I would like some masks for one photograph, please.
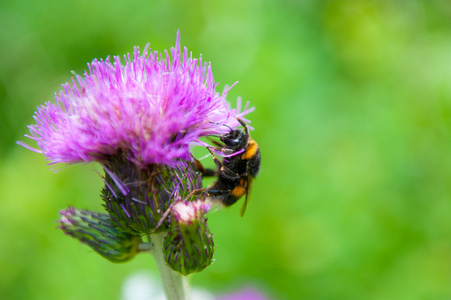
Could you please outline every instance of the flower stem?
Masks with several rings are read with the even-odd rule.
[[[189,300],[190,298],[189,287],[186,278],[182,275],[174,271],[168,267],[164,259],[163,247],[163,243],[166,233],[157,233],[149,236],[150,241],[152,246],[150,250],[155,260],[160,273],[163,286],[166,296],[168,300]]]

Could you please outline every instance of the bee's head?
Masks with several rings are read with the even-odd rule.
[[[250,138],[249,130],[245,122],[240,119],[237,119],[244,128],[244,131],[239,129],[233,129],[224,123],[223,126],[227,127],[231,130],[228,133],[217,136],[224,144],[223,146],[223,153],[226,148],[230,151],[226,151],[231,153],[247,148]]]
[[[240,130],[231,130],[229,133],[221,135],[220,139],[225,145],[225,147],[236,150],[238,150],[242,149],[246,147],[249,139],[249,136],[242,131]]]

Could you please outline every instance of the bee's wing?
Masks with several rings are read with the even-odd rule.
[[[247,180],[247,186],[245,199],[242,207],[240,213],[241,217],[243,217],[246,210],[247,204],[248,203],[252,187],[253,182],[253,178],[250,174],[248,168],[249,170],[249,166],[247,166],[247,175],[248,173]]]

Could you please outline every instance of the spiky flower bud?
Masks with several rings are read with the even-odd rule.
[[[136,255],[141,239],[139,236],[134,236],[117,230],[111,221],[110,215],[72,208],[60,212],[61,215],[59,228],[65,233],[85,244],[102,256],[112,262],[119,263],[128,261]]]
[[[206,202],[198,200],[191,202],[180,202],[175,205],[172,212],[173,218],[173,225],[166,238],[164,244],[164,250],[165,260],[172,269],[184,275],[202,271],[205,268],[212,263],[212,259],[215,247],[213,241],[212,236],[207,225],[207,221],[205,214],[210,210],[210,205]]]
[[[138,235],[148,234],[166,230],[171,222],[164,222],[157,230],[156,226],[174,200],[179,198],[184,199],[191,191],[201,188],[201,177],[195,169],[193,163],[184,161],[178,161],[178,165],[174,167],[153,164],[142,170],[122,156],[113,156],[104,166],[105,172],[105,186],[102,191],[102,197],[105,202],[106,209],[117,226],[127,233]]]

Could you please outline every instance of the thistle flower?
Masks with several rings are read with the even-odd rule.
[[[163,279],[172,281],[171,286],[180,286],[180,281],[165,270],[164,258],[171,267],[183,274],[200,271],[211,263],[214,247],[212,237],[207,226],[205,214],[208,210],[207,205],[196,202],[173,205],[175,201],[182,201],[194,190],[202,187],[202,178],[195,168],[190,151],[192,145],[207,145],[199,139],[205,136],[223,134],[241,125],[236,118],[244,120],[244,116],[253,110],[247,104],[241,112],[241,98],[237,102],[237,109],[232,109],[226,99],[228,88],[221,94],[215,91],[216,86],[210,64],[193,57],[185,47],[183,53],[180,48],[180,36],[177,32],[176,45],[162,55],[146,46],[141,54],[137,46],[133,53],[125,55],[123,61],[118,57],[92,61],[83,75],[78,75],[69,83],[63,84],[63,89],[55,95],[56,103],[48,102],[38,108],[34,118],[37,123],[29,126],[30,133],[27,137],[37,142],[38,149],[21,142],[19,144],[33,151],[44,154],[50,164],[97,162],[103,167],[105,184],[101,192],[101,197],[108,215],[96,214],[85,211],[69,210],[62,213],[61,228],[112,261],[126,260],[137,252],[122,245],[128,241],[133,245],[144,236],[149,236],[150,244],[154,246],[151,250],[162,273]],[[179,299],[183,293],[170,294],[168,283],[168,298]],[[105,227],[109,239],[104,243]],[[91,225],[100,221],[101,228]],[[111,252],[110,246],[120,250]],[[174,211],[168,214],[169,209],[174,206]]]
[[[211,134],[221,134],[239,125],[237,120],[253,110],[246,105],[242,113],[240,98],[236,109],[231,109],[226,100],[227,88],[221,95],[215,91],[216,84],[210,66],[188,54],[188,50],[180,51],[180,36],[177,32],[176,47],[171,49],[172,59],[166,50],[164,57],[146,47],[141,55],[137,46],[132,56],[124,56],[125,65],[118,57],[114,57],[114,63],[107,60],[94,60],[88,67],[88,71],[72,80],[72,84],[66,83],[60,93],[55,95],[56,104],[49,102],[37,109],[35,117],[36,124],[29,126],[31,135],[26,136],[36,141],[40,149],[35,149],[23,143],[21,145],[45,155],[51,164],[99,161],[105,170],[105,187],[102,192],[106,208],[117,225],[126,231],[136,234],[147,234],[153,231],[160,218],[176,196],[182,197],[194,189],[201,187],[200,177],[189,162],[191,158],[189,150],[190,145],[203,144],[199,138]]]
[[[209,64],[204,64],[201,57],[197,59],[185,48],[183,54],[180,50],[180,37],[178,32],[175,48],[171,48],[172,59],[166,51],[164,57],[156,52],[152,52],[147,44],[142,54],[136,46],[132,56],[128,54],[124,56],[125,65],[117,55],[113,60],[95,60],[88,66],[88,70],[84,75],[73,78],[71,84],[65,83],[59,94],[55,94],[56,104],[49,102],[38,108],[35,116],[36,124],[29,126],[31,135],[26,136],[36,141],[40,149],[35,149],[24,144],[20,144],[30,149],[45,155],[51,164],[58,163],[71,163],[97,161],[103,163],[113,156],[122,155],[143,170],[152,164],[175,166],[178,160],[190,160],[189,145],[201,144],[199,138],[211,134],[225,133],[228,129],[225,125],[235,128],[240,125],[235,118],[242,117],[253,110],[247,107],[240,113],[240,100],[237,109],[231,109],[226,101],[227,89],[221,95],[215,91],[216,84]]]
[[[210,203],[199,200],[191,202],[178,202],[174,207],[172,212],[174,225],[169,232],[164,244],[165,262],[174,270],[184,275],[201,271],[212,263],[212,258],[215,247],[213,242],[212,235],[208,228],[205,215],[210,209]]]

